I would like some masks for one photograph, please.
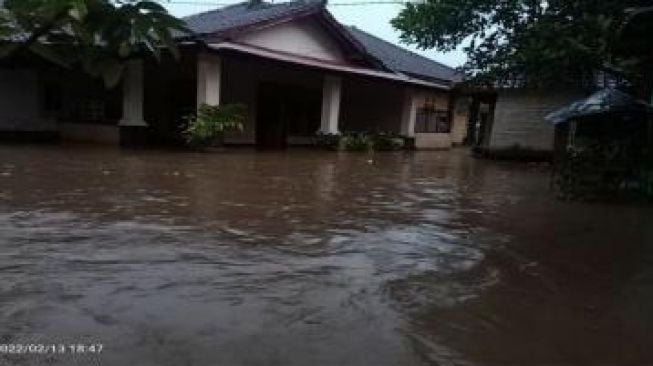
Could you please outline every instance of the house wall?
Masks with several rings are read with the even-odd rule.
[[[40,95],[40,90],[37,72],[24,69],[0,69],[0,131],[15,131],[28,132],[51,131],[56,130],[56,125],[51,121],[43,117],[39,95]]]
[[[317,24],[309,19],[301,19],[266,28],[250,33],[246,34],[241,37],[236,39],[237,42],[246,43],[246,44],[298,55],[336,62],[344,62],[345,59],[339,45]]]
[[[504,150],[526,150],[548,152],[553,151],[554,135],[554,127],[543,119],[546,115],[578,99],[582,94],[578,91],[535,90],[531,91],[521,90],[499,91],[495,109],[494,120],[490,133],[489,148],[490,152]]]
[[[392,83],[375,80],[356,78],[346,78],[343,82],[343,87],[340,114],[340,128],[341,132],[352,131],[367,131],[400,133],[403,103],[404,99],[404,87]]]

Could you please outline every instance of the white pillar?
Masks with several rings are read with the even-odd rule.
[[[221,61],[219,57],[215,55],[207,55],[206,54],[198,56],[197,92],[197,105],[198,107],[203,104],[207,104],[213,106],[217,106],[220,104],[221,96]]]
[[[323,93],[322,112],[320,133],[327,134],[339,134],[339,125],[340,104],[342,92],[342,78],[334,76],[325,76],[323,87]]]
[[[143,110],[144,92],[144,77],[143,62],[140,60],[127,61],[125,72],[123,78],[123,119],[119,122],[119,126],[130,127],[145,127],[148,125],[144,120]]]
[[[401,134],[405,137],[411,137],[411,138],[415,136],[415,126],[417,111],[417,93],[410,89],[407,89],[404,96],[402,112],[401,129]]]

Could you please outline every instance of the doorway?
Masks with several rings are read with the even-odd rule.
[[[267,82],[259,84],[256,129],[256,136],[257,146],[262,149],[285,149],[287,145],[289,136],[298,137],[313,136],[319,128],[321,111],[321,90],[299,86]]]

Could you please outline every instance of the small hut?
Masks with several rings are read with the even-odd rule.
[[[584,99],[575,102],[570,105],[548,115],[546,119],[556,126],[555,155],[555,165],[553,183],[560,198],[567,199],[595,199],[635,192],[653,195],[652,159],[653,155],[653,129],[651,125],[653,109],[648,103],[641,101],[618,89],[608,88],[599,91]]]

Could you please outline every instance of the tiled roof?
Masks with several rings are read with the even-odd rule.
[[[312,10],[319,10],[322,5],[322,1],[312,0],[297,1],[275,4],[264,2],[252,4],[246,2],[240,3],[219,9],[190,16],[183,18],[190,30],[198,34],[218,33],[274,19]]]
[[[354,27],[347,27],[351,34],[363,45],[367,52],[380,61],[388,68],[394,71],[408,74],[412,76],[423,78],[428,78],[447,81],[459,81],[460,77],[455,69],[388,42]]]
[[[324,0],[296,0],[291,2],[272,4],[264,1],[253,4],[245,2],[212,11],[202,13],[184,18],[190,30],[199,35],[206,34],[218,34],[262,22],[273,20],[307,12],[323,10]],[[343,27],[365,50],[369,55],[378,60],[388,69],[398,73],[403,73],[416,78],[449,82],[455,82],[460,80],[456,70],[452,68],[383,40],[354,27]]]

